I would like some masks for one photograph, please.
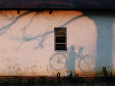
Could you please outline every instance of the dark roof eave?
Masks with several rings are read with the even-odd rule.
[[[113,12],[111,13],[115,12],[115,9],[100,9],[92,8],[94,9],[88,8],[83,8],[85,9],[81,8],[73,9],[75,8],[71,9],[73,8],[68,9],[70,8],[0,8],[0,10],[6,10],[4,11],[14,10],[18,10],[22,11],[20,10],[33,11],[37,11],[50,10],[63,11],[84,11],[97,12]]]

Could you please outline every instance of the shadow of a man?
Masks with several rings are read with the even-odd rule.
[[[73,46],[71,46],[70,51],[68,55],[68,61],[67,65],[68,69],[68,73],[73,75],[74,77],[75,73],[75,63],[77,55],[75,51],[75,47]]]

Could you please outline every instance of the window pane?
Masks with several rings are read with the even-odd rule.
[[[55,28],[55,34],[56,36],[61,35],[66,35],[66,28]]]
[[[66,48],[66,44],[56,44],[56,50],[68,50]]]
[[[66,43],[66,37],[56,37],[56,43]]]

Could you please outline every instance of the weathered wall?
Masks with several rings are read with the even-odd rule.
[[[76,64],[72,67],[73,71],[82,76],[92,76],[98,74],[98,76],[101,72],[103,66],[106,66],[108,71],[115,73],[115,53],[114,55],[115,47],[115,16],[111,14],[106,14],[102,13],[102,14],[85,13],[74,11],[55,11],[54,10],[52,14],[49,14],[49,11],[37,12],[29,12],[23,11],[19,14],[18,15],[16,11],[0,11],[0,76],[11,76],[16,75],[21,76],[19,75],[26,76],[36,76],[41,75],[50,76],[54,76],[58,73],[56,72],[61,72],[61,75],[67,75],[68,73],[69,68],[68,64],[74,63]],[[68,51],[66,52],[56,52],[54,49],[54,27],[67,27],[67,45]],[[67,64],[66,63],[66,67],[60,70],[56,70],[50,66],[52,56],[54,55],[58,56],[59,54],[56,53],[64,53],[68,59],[69,60]],[[74,54],[78,55],[77,56],[76,60],[71,59],[71,55],[72,57],[76,56]],[[63,63],[54,67],[58,67],[56,68],[63,66]],[[73,46],[76,49],[72,51],[71,47]],[[84,58],[82,57],[86,57],[86,59]],[[81,55],[78,54],[81,53]]]

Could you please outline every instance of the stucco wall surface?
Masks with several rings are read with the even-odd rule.
[[[68,75],[68,74],[70,70],[81,76],[89,76],[100,75],[102,70],[102,67],[107,67],[107,71],[115,73],[115,53],[114,55],[115,49],[115,16],[111,14],[97,13],[98,14],[90,13],[85,13],[77,11],[55,11],[54,10],[52,14],[49,14],[49,11],[42,11],[34,12],[22,11],[18,15],[16,11],[0,11],[0,76],[15,76],[13,75],[22,76],[56,76],[57,72],[59,72],[64,76]],[[55,51],[54,48],[54,27],[67,27],[67,51]],[[56,64],[57,59],[61,59],[62,62],[57,62]],[[52,62],[52,58],[56,58],[53,60],[53,64]],[[75,64],[71,66],[72,63],[76,63]],[[74,58],[75,56],[75,59],[71,59]]]

